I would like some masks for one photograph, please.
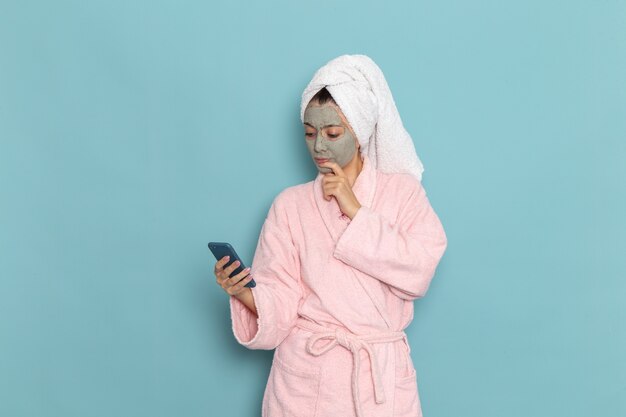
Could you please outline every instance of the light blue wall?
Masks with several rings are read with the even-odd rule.
[[[317,68],[342,53],[365,53],[384,70],[402,117],[426,168],[423,183],[447,233],[450,243],[426,298],[416,301],[415,320],[408,329],[425,416],[528,417],[626,416],[626,241],[626,1],[557,1],[317,2],[86,1],[4,1],[0,5],[0,416],[224,416],[258,416],[273,352],[246,350],[232,336],[227,296],[215,282],[208,240],[229,241],[250,261],[264,217],[274,196],[287,186],[311,180],[316,172],[303,143],[299,117],[300,94]]]

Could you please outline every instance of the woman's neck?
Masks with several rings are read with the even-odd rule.
[[[363,168],[363,159],[358,151],[355,156],[351,162],[347,165],[343,169],[350,182],[350,186],[352,187]]]

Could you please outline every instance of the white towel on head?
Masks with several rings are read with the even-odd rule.
[[[411,137],[404,127],[384,75],[376,63],[366,55],[358,54],[354,55],[343,55],[333,59],[317,70],[302,94],[300,121],[304,121],[304,112],[311,98],[324,87],[329,91],[354,131],[361,146],[361,153],[365,153],[379,170],[388,173],[408,173],[413,175],[421,182],[424,166],[417,154]]]

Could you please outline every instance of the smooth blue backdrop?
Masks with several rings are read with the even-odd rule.
[[[312,180],[317,173],[304,145],[299,117],[300,94],[318,66],[343,53],[368,53],[384,71],[405,124],[425,165],[423,185],[448,234],[449,245],[426,298],[416,301],[415,320],[408,329],[425,416],[528,417],[626,416],[626,249],[626,3],[622,1],[461,1],[347,2],[105,1],[25,1],[0,3],[0,416],[186,416],[258,416],[273,352],[246,350],[232,336],[227,296],[216,283],[207,241],[230,241],[249,262],[272,198],[285,187]]]

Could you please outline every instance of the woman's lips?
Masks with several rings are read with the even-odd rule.
[[[329,160],[328,158],[324,158],[320,159],[321,158],[315,158],[315,160],[317,163],[321,163],[325,162]]]

